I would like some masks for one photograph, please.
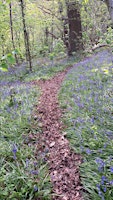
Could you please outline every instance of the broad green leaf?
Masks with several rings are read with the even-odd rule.
[[[2,68],[6,68],[7,70],[8,66],[6,62],[2,62],[1,65]]]
[[[0,67],[0,70],[4,72],[7,72],[9,70],[6,68]]]
[[[13,54],[8,54],[7,57],[7,59],[10,64],[14,64],[15,62],[15,60],[13,56],[11,55]]]

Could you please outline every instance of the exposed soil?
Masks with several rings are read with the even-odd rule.
[[[53,195],[53,200],[82,200],[82,193],[81,195],[82,187],[80,181],[79,164],[80,166],[81,160],[82,160],[80,155],[74,153],[70,148],[68,140],[65,137],[62,133],[64,126],[62,122],[62,113],[60,108],[59,107],[58,100],[57,98],[59,89],[67,71],[67,69],[63,72],[58,73],[55,77],[50,79],[51,80],[44,81],[40,81],[37,83],[41,86],[42,94],[40,98],[38,109],[38,113],[40,117],[40,121],[42,124],[42,128],[43,134],[41,135],[43,138],[44,144],[47,151],[47,148],[49,153],[48,162],[50,175],[53,189],[53,193],[56,195]]]

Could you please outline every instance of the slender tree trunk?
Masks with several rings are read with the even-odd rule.
[[[48,31],[48,27],[46,25],[45,32],[45,45],[49,46],[48,45],[48,35],[49,37]]]
[[[2,43],[1,47],[2,45],[2,56],[6,55],[5,54],[4,46],[5,40],[4,39],[4,35],[1,36]]]
[[[24,9],[24,0],[20,0],[21,11],[22,15],[23,25],[24,34],[24,38],[26,53],[26,60],[30,61],[29,62],[29,66],[31,72],[32,70],[31,55],[30,52],[30,47],[28,34],[26,26],[25,16]]]
[[[13,48],[14,52],[15,51],[14,55],[15,55],[16,64],[18,64],[18,58],[17,58],[15,44],[14,39],[13,26],[12,13],[12,4],[10,2],[9,6],[10,12],[10,24],[11,36]]]
[[[17,32],[16,30],[15,33],[17,44],[20,50],[20,35],[19,31]]]
[[[2,56],[4,56],[5,55],[4,46],[3,44],[2,46]]]
[[[64,18],[66,19],[63,19],[63,39],[65,46],[66,44],[67,52],[69,49],[69,29],[68,18]]]
[[[54,32],[54,26],[53,28],[54,24],[54,0],[52,0],[52,11],[53,9],[52,14],[52,19],[51,30],[51,34],[52,38],[51,36],[52,40],[51,43],[52,41],[51,52],[53,51],[53,47],[54,37],[53,38]]]

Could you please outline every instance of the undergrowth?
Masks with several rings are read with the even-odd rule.
[[[13,82],[18,82],[16,83],[23,82],[29,82],[31,81],[43,79],[46,80],[52,77],[57,73],[64,70],[65,69],[70,65],[71,65],[81,59],[77,57],[79,56],[78,55],[75,57],[69,58],[65,58],[61,60],[56,60],[53,62],[52,62],[46,58],[39,59],[39,61],[37,61],[37,59],[32,62],[33,64],[33,68],[32,72],[30,72],[28,67],[27,63],[23,63],[22,65],[18,66],[9,67],[7,72],[4,72],[0,71],[0,85],[5,85],[9,84]]]
[[[19,200],[46,199],[51,199],[51,189],[50,178],[48,174],[48,168],[46,162],[46,153],[37,157],[36,150],[36,144],[38,144],[38,137],[40,137],[41,129],[38,120],[38,115],[36,120],[33,112],[33,111],[40,95],[40,91],[38,87],[33,86],[30,82],[33,80],[48,79],[64,69],[75,61],[75,59],[69,59],[65,58],[65,59],[58,61],[51,62],[46,60],[40,60],[40,62],[34,61],[33,72],[29,72],[29,70],[26,63],[24,63],[20,66],[10,67],[7,72],[0,72],[0,97],[1,95],[0,104],[0,123],[1,127],[0,134],[0,191],[0,199],[5,200],[14,200],[18,199]],[[32,135],[36,135],[37,140],[33,139]]]
[[[5,199],[10,200],[17,200],[15,199],[24,200],[28,200],[40,198],[43,199],[50,199],[51,187],[46,164],[43,161],[41,157],[37,157],[35,150],[35,145],[29,136],[31,134],[40,134],[40,129],[37,123],[37,129],[34,129],[33,126],[34,125],[32,113],[34,103],[36,102],[39,95],[39,91],[35,87],[31,87],[29,84],[15,83],[11,84],[13,85],[5,85],[1,87],[1,93],[0,91],[1,98],[0,121],[1,121],[0,144],[0,199],[5,200]]]
[[[83,162],[80,167],[82,184],[87,192],[84,195],[84,199],[101,200],[113,200],[113,55],[112,55],[106,51],[103,51],[94,56],[83,61],[74,66],[69,72],[66,77],[59,94],[59,101],[63,109],[65,109],[64,120],[66,127],[67,137],[70,141],[71,147],[78,153],[82,154]]]
[[[46,162],[45,164],[44,158],[38,157],[36,156],[35,147],[35,143],[38,142],[33,140],[28,136],[31,134],[37,134],[37,138],[40,133],[40,129],[37,124],[34,129],[33,114],[33,107],[37,101],[40,94],[39,89],[35,87],[31,87],[30,83],[25,83],[25,78],[31,79],[26,64],[16,68],[9,68],[8,72],[1,72],[0,76],[1,80],[0,85],[0,97],[1,95],[0,104],[0,149],[1,149],[0,154],[0,199],[5,200],[5,199],[10,200],[18,199],[21,200],[28,200],[40,198],[43,199],[51,199],[51,188]],[[39,78],[37,72],[37,79]]]

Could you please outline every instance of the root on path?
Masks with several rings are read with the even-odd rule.
[[[59,73],[54,77],[49,80],[45,81],[40,81],[37,83],[41,86],[42,94],[40,98],[38,109],[38,113],[40,117],[40,120],[42,124],[42,130],[43,132],[42,137],[43,137],[45,141],[45,145],[49,152],[49,156],[48,161],[50,176],[52,184],[53,192],[56,195],[53,195],[53,200],[82,200],[82,193],[81,195],[82,187],[80,181],[80,176],[79,167],[81,163],[81,156],[77,154],[74,153],[70,148],[69,142],[68,141],[62,133],[61,133],[64,125],[63,124],[61,120],[62,114],[61,110],[59,107],[58,100],[57,98],[59,89],[67,71],[67,70],[64,71]]]

